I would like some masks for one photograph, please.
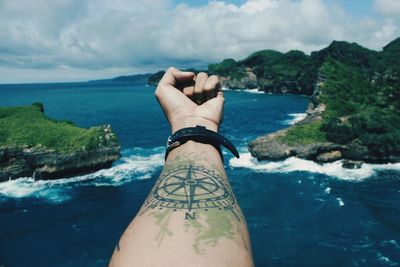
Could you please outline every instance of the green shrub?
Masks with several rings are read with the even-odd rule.
[[[327,140],[338,143],[343,144],[345,144],[351,141],[355,136],[353,129],[351,125],[344,124],[339,118],[333,117],[335,118],[330,118],[328,122],[324,122],[321,128],[321,130],[325,132]]]
[[[282,137],[282,141],[291,145],[308,144],[322,142],[326,141],[326,137],[324,132],[321,131],[321,122],[316,122],[303,125],[295,126],[293,128],[289,129],[285,136]]]
[[[62,152],[70,152],[79,149],[88,149],[97,147],[101,145],[105,144],[105,137],[104,128],[100,127],[93,127],[89,129],[79,128],[69,121],[58,121],[47,117],[42,113],[43,105],[35,104],[30,106],[14,107],[4,107],[0,108],[0,139],[0,147],[5,146],[9,147],[26,146],[40,146],[56,150]],[[111,142],[118,144],[117,138],[113,135]]]

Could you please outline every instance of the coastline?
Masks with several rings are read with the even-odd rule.
[[[0,142],[0,182],[23,177],[32,177],[36,180],[43,179],[54,179],[74,176],[94,172],[101,169],[111,167],[112,163],[120,158],[120,144],[110,125],[104,125],[87,129],[78,127],[69,121],[58,121],[47,117],[44,113],[44,106],[38,102],[30,106],[4,107],[0,108],[0,134],[2,138]]]

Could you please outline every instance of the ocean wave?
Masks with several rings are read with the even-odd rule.
[[[226,91],[243,92],[257,94],[262,94],[266,93],[264,91],[260,91],[258,88],[252,89],[230,89],[223,87],[222,90],[225,91]]]
[[[230,159],[229,164],[231,167],[246,168],[261,172],[278,173],[284,173],[300,171],[323,174],[343,180],[354,181],[361,181],[374,175],[381,170],[395,170],[400,171],[400,163],[388,164],[368,164],[364,163],[360,169],[347,169],[342,167],[342,162],[338,161],[330,163],[320,164],[315,162],[294,157],[291,157],[281,161],[272,162],[270,161],[258,162],[256,158],[252,157],[250,153],[246,152],[240,154],[240,159],[234,158]]]
[[[293,125],[307,117],[307,114],[305,113],[290,113],[287,115],[291,118],[281,121],[280,123],[284,125]]]
[[[0,183],[0,201],[6,198],[13,198],[34,197],[43,199],[47,201],[56,203],[65,201],[71,198],[71,188],[77,186],[85,186],[89,185],[100,186],[118,186],[134,180],[151,178],[155,171],[164,164],[164,147],[158,147],[150,149],[136,148],[122,151],[122,158],[115,163],[113,167],[97,171],[97,172],[85,175],[53,180],[40,180],[36,181],[31,177],[21,178]]]

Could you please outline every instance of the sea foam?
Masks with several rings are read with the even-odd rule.
[[[229,89],[225,87],[222,87],[222,90],[225,91],[242,92],[257,94],[262,94],[266,93],[264,91],[260,91],[258,88],[252,89]]]
[[[293,125],[307,117],[307,114],[305,113],[290,113],[287,115],[291,118],[281,121],[281,124],[286,125]]]
[[[337,161],[330,163],[321,164],[308,160],[292,157],[286,159],[281,161],[262,161],[258,162],[256,158],[252,157],[249,152],[240,153],[240,159],[234,158],[230,159],[229,163],[231,167],[246,168],[259,172],[280,173],[286,173],[300,171],[323,174],[343,180],[354,181],[361,181],[375,175],[378,170],[395,170],[400,171],[400,163],[390,164],[363,164],[360,169],[347,169],[342,167],[342,161]]]

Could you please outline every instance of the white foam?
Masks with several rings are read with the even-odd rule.
[[[97,186],[108,185],[119,185],[131,180],[133,176],[136,179],[147,179],[151,177],[151,175],[156,169],[164,164],[164,148],[161,148],[162,152],[159,152],[160,149],[157,149],[158,153],[148,156],[133,155],[129,157],[125,157],[120,160],[121,163],[109,169],[104,169],[92,174],[87,175],[89,176],[100,177],[106,178],[93,183]]]
[[[229,161],[230,166],[237,167],[246,168],[261,172],[280,173],[285,173],[297,171],[303,171],[323,174],[344,180],[355,181],[361,181],[374,175],[379,170],[396,170],[400,171],[400,163],[390,164],[363,164],[360,169],[347,169],[342,167],[342,161],[338,161],[330,163],[320,164],[315,162],[294,157],[291,157],[281,161],[272,162],[270,161],[264,161],[258,162],[256,158],[252,157],[250,153],[246,152],[241,154],[239,159],[233,158]]]
[[[325,187],[324,193],[329,194],[330,194],[331,190],[331,187],[327,187],[326,189]]]
[[[253,89],[245,89],[239,91],[250,93],[257,94],[264,94],[264,91],[261,91],[257,88]]]
[[[396,266],[400,265],[396,262],[387,257],[382,254],[378,252],[377,255],[379,263],[380,262],[387,265],[392,266]]]
[[[301,121],[307,117],[307,114],[305,113],[291,113],[287,115],[290,117],[290,118],[281,122],[281,124],[286,125],[293,125],[300,121]]]
[[[149,149],[134,148],[123,152],[124,156],[120,160],[116,162],[114,166],[108,169],[104,169],[91,174],[67,178],[52,180],[43,180],[35,181],[32,177],[21,178],[0,183],[0,196],[12,198],[34,197],[44,199],[50,202],[62,202],[70,198],[70,191],[71,187],[88,185],[103,186],[117,186],[133,180],[151,178],[151,176],[164,162],[164,148],[160,147],[159,148]]]
[[[70,198],[68,194],[65,194],[65,189],[55,186],[58,184],[53,181],[36,181],[32,178],[20,178],[15,180],[8,180],[10,181],[0,183],[0,196],[3,196],[11,198],[21,198],[30,196],[34,196],[38,198],[43,198],[50,202],[56,203],[58,202],[62,202]],[[62,181],[57,181],[60,183]]]
[[[226,91],[243,92],[257,94],[262,94],[266,93],[264,91],[260,91],[258,88],[252,89],[229,89],[225,87],[222,87],[222,91]]]
[[[341,206],[341,207],[345,205],[343,200],[339,197],[335,199],[338,201],[339,206]]]

